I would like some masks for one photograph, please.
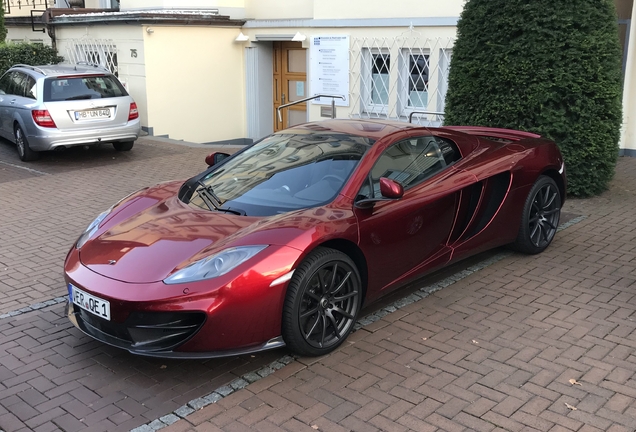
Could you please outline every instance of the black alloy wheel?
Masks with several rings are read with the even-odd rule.
[[[522,218],[521,225],[517,239],[514,244],[515,248],[520,251],[531,254],[539,253],[546,249],[553,239],[556,233],[559,223],[561,207],[561,196],[560,191],[555,182],[552,178],[545,176],[541,176],[535,183],[532,188],[525,203]]]
[[[317,248],[297,268],[289,285],[284,305],[282,334],[287,346],[297,354],[313,356],[326,354],[332,351],[344,341],[355,325],[361,305],[362,291],[359,273],[353,261],[345,254],[337,250],[325,248]]]
[[[27,139],[23,131],[19,125],[14,126],[14,136],[18,154],[20,159],[23,161],[33,161],[38,159],[39,153],[30,149]]]

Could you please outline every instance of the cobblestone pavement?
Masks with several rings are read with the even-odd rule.
[[[287,431],[394,430],[516,430],[636,431],[636,158],[621,158],[610,191],[590,200],[568,200],[566,211],[586,218],[559,233],[551,247],[539,256],[493,253],[455,267],[461,277],[452,276],[440,285],[432,277],[400,293],[411,300],[398,302],[403,308],[384,308],[351,336],[344,347],[325,357],[290,359],[284,349],[254,356],[202,361],[144,359],[93,341],[74,329],[63,316],[63,304],[50,301],[66,294],[61,274],[63,257],[79,232],[92,218],[128,192],[159,181],[188,177],[204,167],[203,158],[211,147],[184,146],[145,137],[130,153],[116,153],[109,147],[47,154],[37,163],[21,164],[11,146],[0,141],[0,400],[0,429],[7,431],[150,430],[173,423],[162,430],[283,430]],[[491,265],[473,265],[485,257]],[[429,296],[416,289],[429,285]],[[7,316],[6,312],[22,309],[19,315]],[[37,310],[24,309],[36,303]]]

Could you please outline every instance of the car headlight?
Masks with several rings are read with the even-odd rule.
[[[242,246],[227,249],[215,255],[210,256],[195,262],[174,273],[162,281],[167,284],[176,284],[197,281],[214,278],[225,274],[251,258],[268,246],[266,245],[257,245],[255,246]]]
[[[81,247],[85,244],[87,240],[91,238],[94,233],[98,230],[99,226],[104,219],[109,215],[113,208],[112,207],[98,215],[96,219],[92,221],[89,225],[80,236],[77,241],[75,245],[77,249],[81,249]]]

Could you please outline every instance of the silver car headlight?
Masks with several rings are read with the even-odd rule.
[[[210,256],[195,262],[174,273],[162,281],[167,284],[175,284],[198,281],[222,276],[248,260],[267,247],[267,245],[257,245],[253,246],[244,246],[229,248],[215,255]]]
[[[113,208],[113,206],[107,210],[99,214],[95,220],[93,220],[80,236],[77,241],[75,245],[77,249],[81,249],[81,248],[92,236],[98,229],[102,221],[109,215]]]

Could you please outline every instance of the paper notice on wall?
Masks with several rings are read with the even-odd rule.
[[[335,102],[336,106],[349,106],[349,36],[337,35],[329,36],[314,36],[311,38],[310,53],[310,82],[312,95],[320,94],[341,95],[345,97],[345,101],[336,97]],[[327,98],[323,97],[312,100],[313,104],[331,104],[332,98]]]

